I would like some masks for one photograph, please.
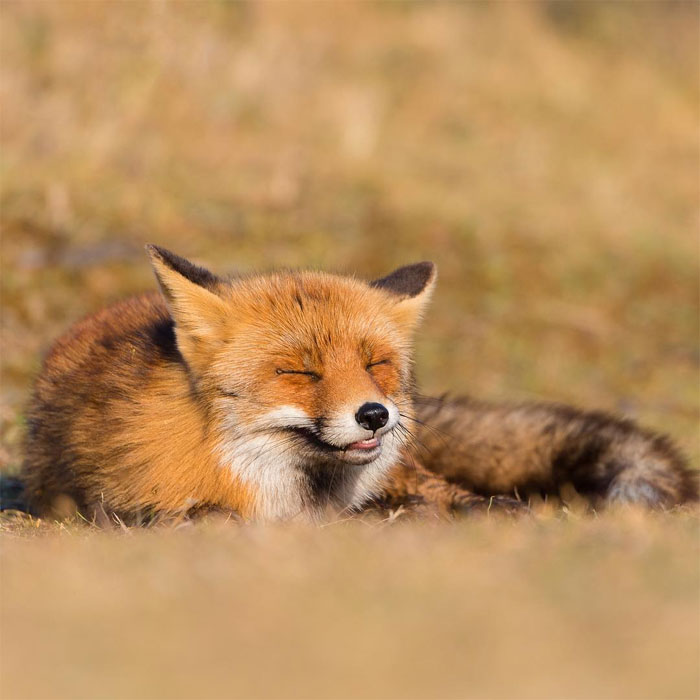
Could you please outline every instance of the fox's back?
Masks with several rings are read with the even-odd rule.
[[[150,367],[164,359],[173,360],[178,355],[173,330],[173,322],[161,297],[154,291],[120,301],[78,321],[54,342],[47,355],[36,387],[39,392],[53,387],[51,380],[68,375],[80,378],[83,374],[96,377],[109,372],[109,368],[129,356]]]
[[[150,293],[122,301],[78,322],[54,343],[45,359],[28,408],[24,475],[33,506],[41,511],[59,494],[68,494],[81,505],[85,495],[82,487],[86,448],[95,460],[95,465],[103,464],[110,431],[114,431],[116,420],[110,410],[114,401],[128,397],[134,402],[156,370],[177,366],[177,353],[171,320],[164,303],[157,294]],[[102,440],[95,440],[99,431]]]
[[[84,512],[118,513],[127,518],[161,511],[180,512],[213,495],[223,501],[232,494],[242,498],[242,489],[215,469],[210,450],[206,449],[207,426],[191,390],[187,368],[177,348],[172,320],[163,301],[158,294],[150,293],[122,301],[79,322],[55,343],[46,357],[29,407],[24,475],[32,509],[42,512],[76,506]]]

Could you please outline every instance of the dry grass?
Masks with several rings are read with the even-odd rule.
[[[5,538],[2,558],[3,698],[37,698],[412,697],[694,698],[698,687],[698,546],[696,516],[625,513],[596,519],[568,520],[541,517],[533,522],[472,521],[453,526],[373,525],[357,522],[316,529],[207,526],[172,531],[130,531],[124,535],[64,529],[63,535]]]
[[[440,267],[440,287],[418,346],[419,377],[426,392],[462,391],[493,399],[547,398],[624,412],[673,435],[695,464],[699,458],[698,174],[700,101],[697,57],[699,6],[694,3],[199,3],[4,2],[0,6],[2,293],[1,469],[12,472],[19,466],[23,405],[43,350],[73,319],[153,282],[141,248],[149,239],[223,269],[310,265],[376,276],[403,262],[432,257]],[[343,525],[316,531],[209,526],[175,531],[96,533],[85,527],[3,525],[2,697],[446,696],[499,697],[698,697],[697,515],[611,515],[590,519],[545,517],[519,524],[488,520],[447,527]]]

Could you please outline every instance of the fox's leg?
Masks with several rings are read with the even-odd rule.
[[[417,422],[414,428],[418,438],[415,449],[427,468],[454,483],[482,494],[515,494],[523,497],[532,492],[558,492],[561,486],[570,482],[579,492],[599,501],[638,503],[650,506],[669,507],[698,499],[698,473],[690,468],[668,438],[641,428],[631,421],[596,412],[588,412],[558,404],[526,404],[511,406],[500,406],[465,399],[457,400],[420,399],[417,403]]]
[[[505,496],[485,497],[474,493],[457,484],[449,482],[442,477],[427,469],[417,459],[407,456],[406,460],[396,466],[393,471],[380,503],[382,507],[392,509],[403,508],[419,516],[448,517],[454,515],[481,512],[488,512],[513,514],[528,511],[525,504]]]

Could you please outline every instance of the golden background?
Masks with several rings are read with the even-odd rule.
[[[1,2],[0,11],[2,290],[1,469],[16,472],[21,454],[22,410],[43,351],[73,320],[127,294],[155,286],[142,246],[153,241],[221,272],[305,265],[373,278],[407,262],[430,258],[439,265],[439,287],[416,348],[419,378],[424,392],[468,393],[497,400],[548,399],[622,412],[672,436],[696,464],[700,456],[698,312],[699,6],[696,2],[502,2]],[[315,532],[202,530],[117,536],[51,526],[7,526],[2,582],[4,697],[389,697],[695,697],[698,687],[697,521],[691,516],[610,516],[579,522],[571,515],[534,524],[464,524],[454,528],[338,526]]]

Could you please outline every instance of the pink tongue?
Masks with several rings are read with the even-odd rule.
[[[379,440],[376,438],[372,438],[354,443],[348,445],[346,449],[358,449],[362,450],[373,449],[379,445]]]

